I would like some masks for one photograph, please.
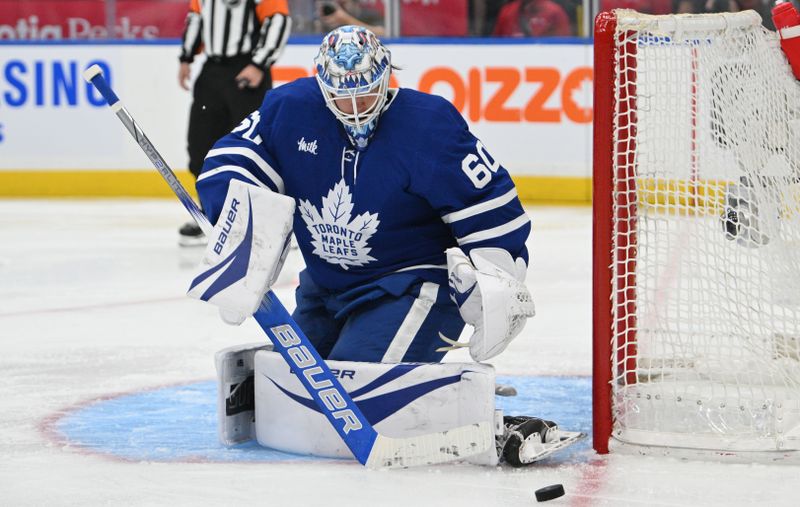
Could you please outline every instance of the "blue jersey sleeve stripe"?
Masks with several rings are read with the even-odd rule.
[[[502,225],[488,229],[477,231],[466,236],[456,239],[460,246],[490,239],[498,238],[513,231],[522,227],[530,222],[530,220],[524,212],[522,215]]]
[[[275,185],[280,193],[285,193],[285,188],[283,180],[277,172],[270,166],[268,162],[251,149],[243,147],[226,147],[224,148],[218,148],[210,150],[206,156],[206,160],[219,156],[226,155],[238,155],[247,158],[256,164],[262,171]]]
[[[268,190],[274,191],[275,189],[270,188],[245,169],[239,166],[229,165],[223,165],[225,166],[220,166],[213,169],[202,172],[196,182],[200,182],[226,172],[236,173],[244,177],[247,181],[252,183],[255,185]]]
[[[517,193],[516,188],[512,188],[510,191],[500,196],[474,205],[455,212],[450,213],[442,217],[442,221],[447,224],[466,219],[477,215],[503,206],[517,197]]]

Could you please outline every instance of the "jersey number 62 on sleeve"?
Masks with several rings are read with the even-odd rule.
[[[462,170],[471,181],[476,188],[481,189],[492,180],[492,174],[497,172],[501,165],[490,156],[480,141],[477,141],[476,148],[478,156],[472,153],[467,154],[463,159],[461,165]]]

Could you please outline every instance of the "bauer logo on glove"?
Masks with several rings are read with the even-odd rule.
[[[229,323],[238,324],[257,310],[264,295],[275,281],[284,262],[291,235],[295,204],[292,198],[236,180],[232,180],[219,218],[210,236],[210,240],[200,265],[201,272],[192,283],[187,295],[219,306],[224,320]]]

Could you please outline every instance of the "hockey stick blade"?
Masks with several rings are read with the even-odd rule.
[[[488,423],[478,423],[441,432],[406,438],[392,438],[378,434],[349,395],[344,389],[297,324],[274,293],[269,291],[253,317],[314,400],[320,411],[329,421],[358,461],[371,468],[429,465],[461,459],[487,451],[494,443],[493,431]],[[99,66],[94,64],[83,73],[84,79],[97,89],[132,136],[206,235],[210,234],[213,227],[127,110],[105,79]]]
[[[461,459],[473,455],[485,452],[494,442],[490,425],[484,422],[463,426],[440,433],[421,435],[417,437],[394,438],[378,435],[365,465],[371,468],[398,467],[406,467],[432,465],[449,461]]]

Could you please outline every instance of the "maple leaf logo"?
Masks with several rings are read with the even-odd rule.
[[[313,237],[312,244],[314,248],[312,253],[330,263],[339,265],[346,270],[351,266],[361,266],[377,259],[369,255],[371,248],[367,246],[367,242],[376,231],[380,221],[377,213],[362,213],[351,220],[353,207],[352,196],[343,178],[322,199],[322,206],[319,211],[309,200],[301,200],[299,207],[301,215]]]

